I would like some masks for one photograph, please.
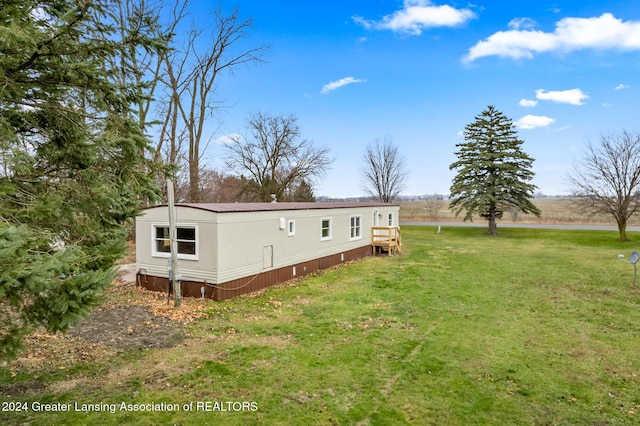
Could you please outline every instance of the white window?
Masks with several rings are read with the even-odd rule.
[[[177,255],[179,259],[183,259],[198,260],[198,252],[197,225],[178,225],[176,227],[177,241]],[[169,226],[167,225],[152,225],[153,236],[152,247],[152,255],[156,257],[169,257],[171,252]]]
[[[379,214],[377,209],[376,208],[373,212],[373,227],[375,227],[379,226],[379,221],[378,223],[379,218]]]
[[[393,213],[391,212],[389,213],[388,214],[388,226],[390,227],[394,226],[394,220]]]
[[[288,222],[288,228],[287,226],[288,232],[288,236],[294,236],[295,234],[295,220],[291,219]]]
[[[355,216],[350,216],[350,240],[362,239],[361,224],[361,220],[362,216],[360,215],[353,215]]]
[[[332,218],[328,217],[330,218],[322,218],[321,221],[321,241],[323,241],[330,240],[332,236]]]

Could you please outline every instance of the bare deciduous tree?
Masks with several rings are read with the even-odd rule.
[[[315,147],[312,142],[307,139],[302,138],[296,116],[273,116],[259,112],[249,117],[248,126],[250,137],[247,141],[239,138],[227,145],[228,153],[226,160],[227,166],[239,176],[247,178],[250,183],[245,190],[254,194],[261,202],[271,201],[271,194],[275,194],[277,199],[282,200],[285,194],[304,181],[308,183],[323,176],[332,161],[327,148],[323,147]]]
[[[638,190],[640,186],[640,135],[624,130],[618,133],[600,137],[599,143],[595,145],[591,143],[587,146],[587,153],[581,162],[574,165],[574,173],[569,178],[573,196],[577,205],[594,213],[602,213],[613,216],[617,223],[620,241],[627,241],[626,229],[629,218],[640,209],[640,199]]]
[[[153,127],[162,121],[167,122],[163,117],[168,116],[163,109],[162,76],[165,59],[176,39],[176,28],[187,14],[188,0],[113,0],[110,5],[109,18],[101,17],[105,24],[113,25],[115,32],[120,41],[120,45],[115,54],[108,59],[108,67],[114,71],[110,75],[120,87],[132,86],[136,88],[136,93],[129,92],[129,96],[135,95],[134,107],[128,114],[148,133],[154,133]],[[168,164],[177,165],[177,149],[169,161],[162,161],[162,137],[160,141],[156,147],[149,146],[142,155],[152,161],[146,163],[147,173],[155,179],[159,185],[164,175],[172,169],[162,166]],[[143,38],[148,44],[142,47],[139,43]]]
[[[157,57],[153,73],[156,82],[154,88],[159,85],[161,92],[157,97],[156,104],[157,122],[160,126],[158,141],[153,156],[154,162],[164,162],[172,166],[178,166],[184,139],[184,132],[178,128],[178,111],[176,105],[176,98],[179,92],[176,88],[180,79],[172,67],[172,62],[168,59],[175,49],[177,29],[187,15],[189,0],[174,0],[171,10],[158,9],[169,18],[163,26],[166,34],[170,35],[169,44],[170,48]]]
[[[443,209],[445,206],[444,196],[440,194],[433,194],[431,195],[427,195],[424,200],[425,208],[427,212],[429,219],[435,221],[439,220],[439,211]]]
[[[368,194],[382,202],[393,202],[404,188],[408,174],[404,158],[400,154],[398,147],[393,144],[393,140],[389,135],[382,139],[376,139],[372,145],[368,145],[364,157],[364,164],[362,169],[363,183],[363,188]]]
[[[168,140],[171,147],[177,147],[179,138],[183,136],[188,145],[187,157],[189,172],[189,190],[188,199],[191,203],[200,201],[200,161],[206,148],[205,123],[220,106],[220,99],[215,99],[216,85],[222,72],[231,72],[236,66],[261,61],[267,47],[263,46],[236,49],[246,34],[251,25],[251,20],[241,20],[238,9],[227,15],[220,9],[216,9],[213,16],[214,28],[211,34],[211,39],[205,46],[200,40],[204,31],[193,27],[188,33],[186,45],[183,49],[177,49],[165,57],[166,81],[170,94],[165,110],[166,116],[161,134],[162,140]],[[171,152],[177,151],[173,148]]]

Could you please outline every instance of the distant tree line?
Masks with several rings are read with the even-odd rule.
[[[239,177],[225,172],[221,170],[215,170],[204,168],[200,174],[200,202],[207,203],[255,202],[260,202],[271,201],[271,199],[265,200],[260,199],[258,194],[252,189],[257,187],[256,182],[243,177]],[[305,180],[301,180],[286,188],[276,200],[283,202],[315,202],[316,198],[312,185]],[[189,198],[189,188],[188,181],[179,179],[175,184],[176,198],[179,202],[186,202]]]

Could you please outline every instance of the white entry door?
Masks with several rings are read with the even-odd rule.
[[[268,245],[263,247],[263,268],[265,269],[274,267],[273,266],[273,247],[272,245]]]

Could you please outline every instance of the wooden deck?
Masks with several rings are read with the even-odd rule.
[[[382,251],[387,251],[390,256],[397,252],[401,252],[401,235],[399,227],[371,227],[371,242],[374,254],[376,253],[378,246]]]

